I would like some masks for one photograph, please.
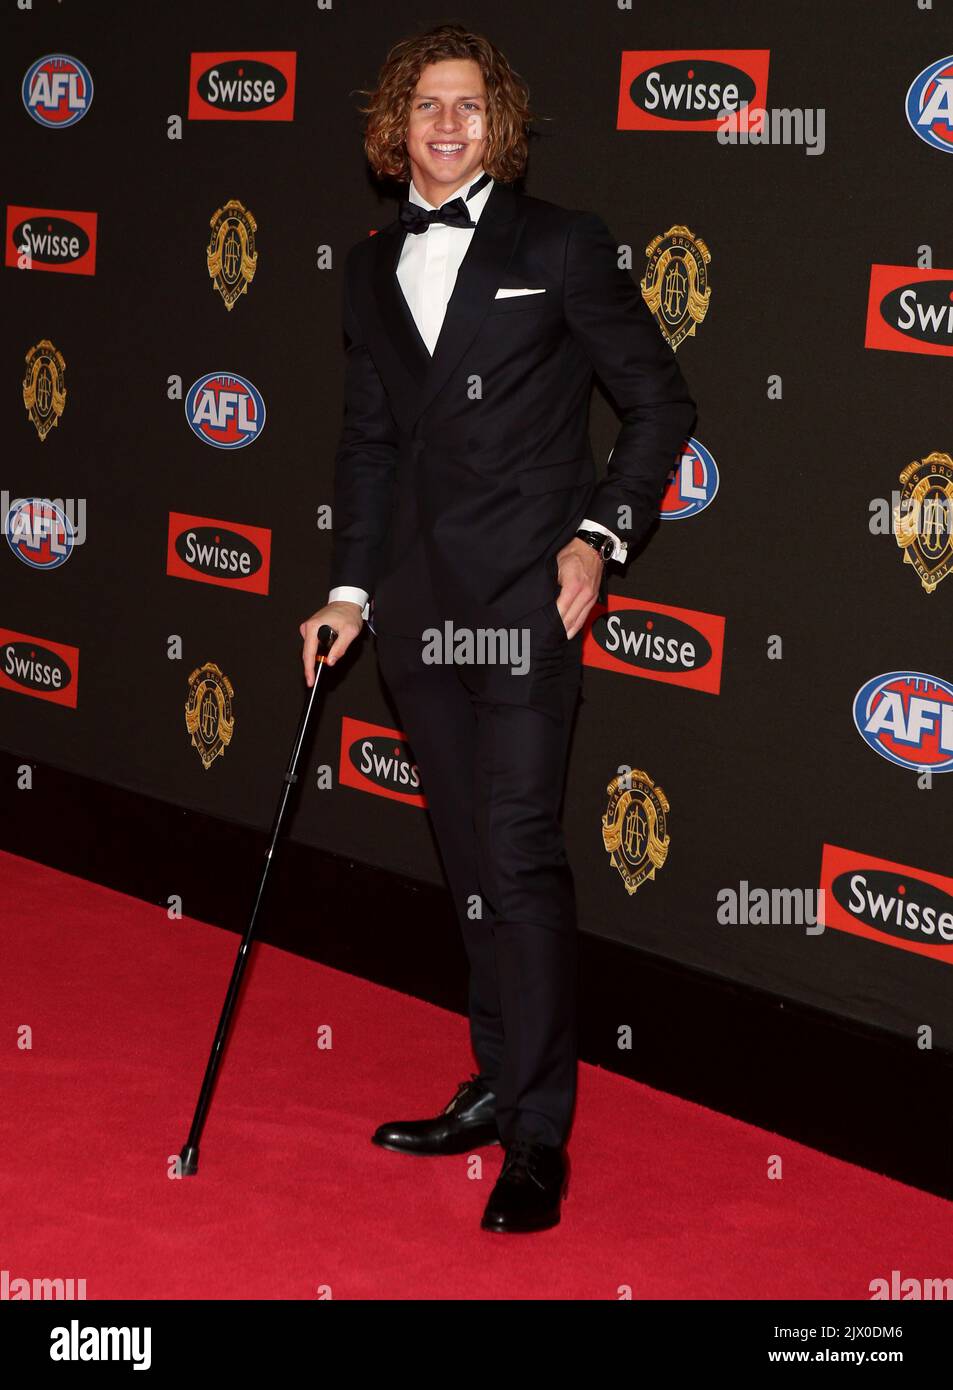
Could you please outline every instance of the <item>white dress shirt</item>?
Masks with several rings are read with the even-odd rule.
[[[406,235],[397,266],[397,277],[402,291],[429,352],[433,354],[460,267],[471,243],[475,230],[436,223],[421,233]],[[470,218],[477,223],[492,191],[492,180],[466,203]],[[408,200],[426,209],[433,207],[419,193],[411,180]],[[453,196],[466,198],[467,190],[483,175],[481,170]]]
[[[462,228],[433,222],[424,232],[406,235],[397,266],[397,278],[421,336],[429,352],[433,355],[460,267],[471,243],[475,228]],[[355,586],[338,586],[330,590],[329,601],[348,601],[360,604],[365,620],[369,613],[369,593]],[[471,218],[476,224],[495,185],[492,180],[466,203]],[[616,535],[600,523],[587,519],[581,523],[581,527],[614,537],[616,547],[612,558],[625,559],[626,548]],[[408,200],[428,210],[436,206],[424,199],[411,179]],[[450,197],[466,197],[467,191],[484,174],[481,168]]]

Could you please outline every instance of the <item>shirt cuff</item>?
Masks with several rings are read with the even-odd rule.
[[[355,603],[361,606],[363,619],[367,620],[369,616],[369,595],[367,591],[353,586],[337,586],[330,590],[328,602],[342,601]]]
[[[627,544],[621,541],[617,535],[602,524],[592,520],[586,519],[581,524],[579,529],[593,530],[611,537],[615,543],[615,547],[610,558],[621,563],[625,561],[627,553]]]

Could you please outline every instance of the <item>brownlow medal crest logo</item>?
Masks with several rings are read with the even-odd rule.
[[[222,755],[233,737],[234,723],[232,704],[234,692],[231,683],[216,664],[209,662],[191,673],[189,680],[189,691],[185,706],[186,725],[192,741],[206,771],[218,755]]]
[[[602,836],[611,864],[620,874],[630,896],[648,879],[654,879],[657,870],[664,866],[671,841],[666,828],[670,805],[661,787],[655,784],[646,772],[634,769],[614,777],[608,786],[609,802],[602,820]]]
[[[673,225],[666,233],[655,238],[646,248],[648,258],[645,275],[640,283],[643,297],[674,351],[687,336],[693,336],[708,310],[711,291],[707,269],[711,256],[706,244],[685,226]]]
[[[219,292],[226,307],[230,311],[241,295],[246,293],[257,268],[257,252],[255,247],[256,219],[237,199],[231,199],[210,218],[211,235],[207,250],[208,271],[214,288]]]
[[[25,354],[26,369],[22,385],[24,406],[42,441],[53,427],[57,425],[65,407],[67,392],[65,382],[65,359],[50,340],[42,340]]]
[[[902,489],[898,506],[894,510],[894,535],[903,553],[904,563],[913,566],[925,592],[932,593],[953,567],[953,458],[946,453],[934,452],[922,459],[914,461],[900,473],[899,479]]]

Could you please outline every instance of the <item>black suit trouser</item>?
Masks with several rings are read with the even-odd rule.
[[[469,1006],[471,1040],[481,1076],[497,1095],[496,1116],[502,1142],[523,1136],[558,1146],[566,1141],[575,1099],[577,1056],[576,1009],[577,933],[574,887],[559,817],[571,728],[581,680],[581,633],[569,641],[554,600],[514,624],[529,643],[529,671],[521,676],[505,665],[425,664],[421,638],[378,632],[376,640],[380,672],[395,701],[414,754],[470,963]]]

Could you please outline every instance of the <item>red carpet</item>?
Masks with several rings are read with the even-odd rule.
[[[381,1120],[438,1109],[472,1068],[464,1019],[272,948],[256,946],[240,1013],[204,1138],[199,1177],[172,1182],[166,1169],[184,1141],[237,943],[235,935],[195,921],[170,922],[162,909],[2,853],[2,1145],[0,1266],[14,1278],[86,1278],[88,1298],[312,1299],[327,1285],[335,1299],[616,1299],[625,1285],[636,1299],[866,1299],[872,1278],[945,1276],[953,1243],[953,1204],[588,1066],[581,1069],[570,1191],[558,1229],[525,1238],[481,1233],[479,1217],[502,1158],[499,1148],[485,1150],[482,1181],[468,1176],[468,1158],[415,1159],[376,1149],[367,1136]],[[783,1180],[766,1176],[773,1153],[783,1159]],[[32,1028],[32,1050],[15,1046],[20,1026]],[[315,1046],[322,1024],[334,1033],[330,1051]]]

